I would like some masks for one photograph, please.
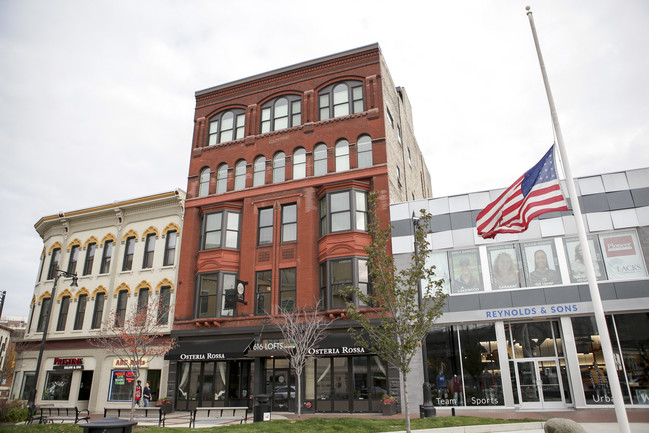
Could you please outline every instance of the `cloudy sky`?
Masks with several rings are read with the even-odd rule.
[[[0,263],[0,289],[8,292],[2,316],[27,315],[43,243],[32,225],[44,216],[185,187],[192,133],[195,91],[315,58],[378,42],[397,86],[405,87],[413,105],[415,132],[431,173],[435,197],[508,186],[543,155],[553,141],[552,124],[525,7],[531,4],[574,176],[581,176],[649,166],[649,1],[560,0],[368,1],[211,0],[99,1],[0,0],[0,221],[5,231]]]

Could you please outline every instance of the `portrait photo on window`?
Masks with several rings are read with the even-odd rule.
[[[567,259],[569,266],[571,282],[575,283],[587,281],[586,269],[582,251],[582,247],[578,238],[565,238],[564,242]],[[601,252],[594,236],[588,236],[588,242],[597,281],[606,279],[603,271],[604,269]]]
[[[641,249],[638,240],[636,232],[632,231],[624,231],[622,232],[608,233],[599,235],[603,258],[608,276],[609,280],[615,280],[647,277],[647,272]]]
[[[503,245],[503,246],[488,247],[488,254],[490,266],[492,287],[495,290],[517,288],[521,287],[520,277],[522,276],[520,254],[518,248],[514,245]]]
[[[559,284],[562,282],[557,259],[555,247],[553,241],[542,241],[526,243],[522,244],[523,256],[526,278],[528,286],[543,286]]]
[[[453,279],[451,284],[452,294],[475,292],[484,290],[482,280],[480,259],[477,248],[463,250],[451,251],[449,255]]]
[[[442,286],[442,292],[445,294],[450,294],[450,276],[449,269],[447,252],[430,252],[426,259],[426,267],[435,266],[434,273],[435,271],[435,280],[443,279]],[[426,287],[427,282],[422,280],[422,287]],[[431,296],[435,293],[424,293],[425,296]]]

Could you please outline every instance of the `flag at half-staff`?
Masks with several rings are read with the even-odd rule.
[[[526,172],[512,185],[508,188],[494,201],[487,206],[477,217],[476,225],[479,235],[486,239],[495,237],[499,233],[518,233],[526,231],[532,219],[544,213],[569,210],[557,179],[554,158],[554,144],[541,160],[533,167]]]

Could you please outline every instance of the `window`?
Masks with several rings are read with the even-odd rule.
[[[46,382],[43,392],[42,400],[68,400],[72,376],[72,371],[47,371]]]
[[[397,125],[398,141],[401,145],[402,141],[402,136],[401,129],[400,125]]]
[[[370,136],[366,135],[362,135],[357,142],[357,151],[358,167],[361,168],[365,167],[369,167],[373,165],[372,150],[372,142]]]
[[[273,243],[273,208],[259,209],[258,241],[258,245],[265,245]]]
[[[23,375],[20,394],[20,399],[25,400],[29,400],[30,393],[32,389],[36,388],[35,377],[35,371],[25,371]]]
[[[199,178],[199,187],[198,196],[201,197],[209,195],[209,184],[211,172],[210,168],[206,167],[201,170]]]
[[[54,248],[51,254],[50,266],[48,271],[48,275],[47,279],[50,280],[55,278],[58,267],[61,254],[61,249],[59,248]]]
[[[126,239],[124,254],[123,264],[122,271],[128,271],[132,269],[133,259],[134,255],[135,241],[135,237],[133,236]]]
[[[217,194],[227,192],[227,180],[228,164],[221,164],[217,169],[216,192]]]
[[[70,255],[67,272],[71,273],[75,273],[77,265],[79,253],[80,246],[78,245],[73,245],[70,251]]]
[[[171,291],[171,286],[162,286],[159,291],[158,310],[158,325],[167,325],[169,320],[170,299]]]
[[[279,304],[280,308],[289,312],[295,311],[296,295],[296,268],[290,268],[288,269],[280,269],[280,281]]]
[[[77,309],[73,329],[76,330],[82,330],[83,326],[87,302],[87,294],[80,294],[77,300]]]
[[[282,221],[281,242],[291,242],[296,241],[297,233],[297,204],[291,204],[282,206]]]
[[[113,246],[113,240],[109,240],[104,243],[103,254],[100,269],[100,274],[104,274],[109,272],[111,262]]]
[[[327,149],[325,144],[320,144],[315,147],[313,154],[314,162],[314,176],[323,175],[328,172]]]
[[[133,388],[133,381],[135,380],[134,373],[128,370],[113,370],[111,373],[110,387],[108,401],[131,401]]]
[[[94,258],[96,250],[96,243],[90,243],[87,247],[86,256],[84,265],[83,276],[88,275],[92,273],[92,269],[94,261]]]
[[[386,111],[389,122],[392,127],[394,126],[394,121],[390,111],[389,108],[386,107]]]
[[[97,329],[101,327],[103,313],[105,300],[105,293],[99,293],[95,295],[95,300],[92,320],[91,329]]]
[[[260,156],[255,159],[254,163],[253,172],[253,186],[260,186],[265,184],[265,171],[266,161],[264,156]]]
[[[63,331],[65,330],[68,314],[70,300],[70,296],[64,296],[61,301],[59,314],[56,331]]]
[[[236,274],[220,272],[219,273],[199,275],[198,287],[199,292],[198,301],[198,309],[197,314],[198,318],[213,317],[232,317],[234,314],[234,309],[225,309],[225,295],[227,290],[235,290]]]
[[[47,318],[50,312],[51,298],[46,298],[41,301],[41,308],[39,317],[37,325],[37,332],[43,332],[45,329]]]
[[[122,327],[126,318],[126,313],[128,298],[127,300],[128,294],[128,290],[121,290],[118,294],[117,300],[117,304],[115,314],[115,320],[114,324],[118,327]]]
[[[355,113],[359,113],[363,111],[363,97],[362,82],[358,81],[348,81],[326,87],[319,92],[319,110],[320,120],[326,120],[332,118]]]
[[[293,174],[292,178],[297,179],[306,178],[306,152],[304,148],[299,148],[294,151],[293,156]]]
[[[279,130],[299,125],[301,124],[301,96],[297,95],[292,95],[283,97],[268,102],[261,107],[261,133]]]
[[[153,267],[154,251],[155,251],[156,235],[155,233],[149,233],[146,237],[145,242],[145,246],[142,269],[147,269]]]
[[[411,152],[409,148],[407,148],[407,154],[409,165],[412,165]]]
[[[327,193],[320,201],[320,224],[321,236],[330,233],[343,231],[356,230],[365,231],[367,226],[367,193],[363,191],[351,190],[335,192]]]
[[[170,266],[174,265],[175,261],[175,252],[177,241],[177,231],[172,230],[167,232],[166,236],[164,257],[163,262],[163,266]]]
[[[402,184],[401,179],[401,171],[399,166],[396,166],[397,181],[399,186],[403,185]]]
[[[285,156],[284,152],[278,152],[273,159],[273,183],[281,182],[285,180]]]
[[[147,288],[141,288],[138,293],[138,298],[137,309],[138,313],[144,313],[144,315],[146,315],[148,310],[149,294],[149,289]]]
[[[246,174],[246,160],[241,160],[236,163],[235,168],[234,190],[241,190],[245,188]]]
[[[341,140],[336,143],[335,148],[335,168],[336,172],[344,171],[349,170],[350,166],[349,159],[349,143],[345,140]]]
[[[208,214],[204,217],[202,238],[203,244],[202,249],[226,248],[237,249],[239,237],[239,227],[240,213],[229,211],[221,211]]]
[[[364,305],[357,299],[351,299],[348,290],[354,287],[358,287],[364,294],[371,294],[371,286],[369,282],[367,263],[367,259],[363,258],[352,258],[333,260],[329,260],[321,265],[321,298],[326,309],[338,309],[345,308],[348,301],[352,301],[359,305]]]
[[[237,109],[217,114],[210,119],[208,138],[208,145],[212,145],[237,139],[243,138],[244,134],[245,118],[245,111],[242,109]]]
[[[265,315],[271,313],[271,280],[272,272],[269,270],[263,271],[256,272],[255,301],[255,315]]]

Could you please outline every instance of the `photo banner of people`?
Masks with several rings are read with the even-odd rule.
[[[647,276],[647,271],[638,242],[637,235],[634,231],[600,234],[600,242],[604,261],[609,279],[614,280],[634,278],[642,278]]]
[[[426,266],[435,266],[435,280],[443,279],[442,288],[442,292],[445,294],[450,294],[450,282],[451,282],[449,270],[447,252],[431,252],[426,259]],[[432,296],[435,293],[424,293],[424,295]],[[428,283],[424,281],[422,283],[422,288]]]
[[[562,282],[557,259],[554,243],[551,241],[541,241],[522,244],[526,274],[528,286],[543,286],[559,284]]]
[[[564,239],[566,253],[569,265],[571,282],[585,282],[587,279],[585,264],[583,258],[582,248],[578,238]],[[588,239],[589,247],[593,260],[593,264],[597,281],[606,279],[603,272],[604,267],[601,253],[594,237],[590,236]]]
[[[521,283],[520,278],[522,274],[521,269],[521,262],[518,251],[513,244],[508,246],[492,247],[488,248],[488,253],[490,264],[492,287],[495,290],[517,288],[521,287]]]
[[[450,251],[450,259],[452,270],[452,274],[453,278],[451,286],[453,294],[475,292],[484,290],[482,280],[480,259],[477,248],[454,251]]]

